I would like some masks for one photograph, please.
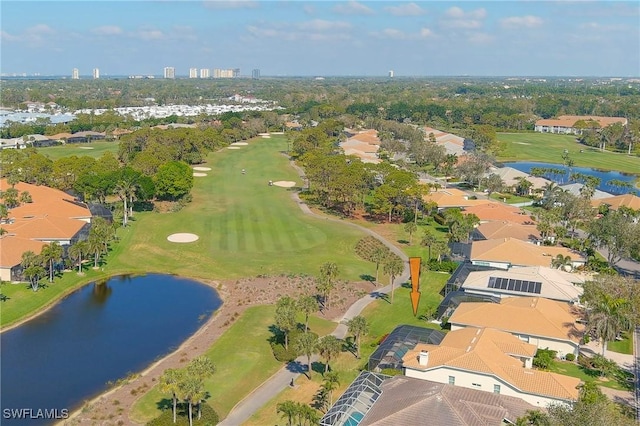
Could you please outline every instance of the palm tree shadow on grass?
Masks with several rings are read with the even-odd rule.
[[[161,411],[167,410],[171,410],[172,409],[172,405],[173,403],[171,399],[165,398],[163,398],[156,402],[156,408]]]
[[[359,276],[361,280],[367,281],[373,283],[375,282],[375,277],[371,275],[367,274],[362,274]]]

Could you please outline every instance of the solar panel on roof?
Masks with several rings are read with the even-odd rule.
[[[512,291],[525,293],[536,294],[540,294],[542,282],[538,282],[497,277],[491,276],[490,278],[489,276],[488,287],[491,288]]]

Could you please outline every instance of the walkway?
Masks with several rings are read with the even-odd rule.
[[[220,426],[238,426],[245,422],[256,412],[273,398],[293,383],[299,376],[307,371],[306,364],[306,356],[301,356],[281,369],[242,400],[233,408],[226,418],[219,423]],[[304,213],[311,215],[319,219],[333,221],[354,227],[376,238],[383,243],[393,252],[399,256],[405,263],[403,274],[396,279],[396,283],[403,283],[409,280],[410,274],[408,263],[408,257],[398,248],[373,231],[362,226],[331,217],[327,217],[313,212],[299,197],[298,192],[293,192],[292,197]],[[346,312],[340,320],[338,325],[332,334],[338,338],[342,339],[346,337],[348,329],[346,322],[358,315],[368,305],[391,291],[392,286],[388,285],[356,301]],[[292,165],[304,180],[303,171],[292,162]],[[319,357],[313,356],[312,361],[317,361]]]

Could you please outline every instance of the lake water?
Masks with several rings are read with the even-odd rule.
[[[567,171],[564,175],[546,174],[542,176],[561,185],[571,183],[569,180],[570,173],[579,173],[600,178],[601,182],[597,189],[616,195],[623,194],[634,191],[633,184],[636,178],[636,176],[615,171],[605,171],[588,168],[578,167],[572,167],[569,173],[568,168],[562,165],[540,162],[508,162],[501,164],[506,167],[511,167],[526,173],[530,173],[531,169],[536,167],[545,168],[552,168]],[[617,188],[606,183],[612,180],[617,180],[632,183],[632,188]],[[637,173],[640,174],[640,169]]]
[[[71,294],[46,312],[16,328],[0,334],[1,360],[0,370],[1,376],[0,390],[3,425],[34,424],[51,424],[51,419],[8,420],[6,409],[39,409],[71,411],[107,389],[107,382],[119,380],[131,372],[139,372],[156,360],[174,350],[204,323],[222,303],[214,289],[195,281],[167,275],[150,274],[143,276],[117,276],[102,284],[92,283]],[[36,416],[38,412],[34,411],[29,416]]]

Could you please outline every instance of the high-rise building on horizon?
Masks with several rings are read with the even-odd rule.
[[[94,68],[93,71],[93,79],[99,79],[100,77],[100,72],[99,68]]]
[[[210,70],[207,68],[202,68],[204,69],[200,69],[200,78],[210,78]]]
[[[235,69],[220,69],[216,68],[213,73],[213,77],[216,78],[234,78],[239,76],[240,71],[241,70],[237,68]]]
[[[78,68],[73,68],[72,73],[72,79],[79,79],[79,72]]]
[[[198,69],[196,68],[190,68],[189,73],[189,78],[197,78],[198,76]]]
[[[165,66],[163,75],[165,79],[175,79],[175,68],[173,67],[166,67]]]
[[[394,76],[394,72],[395,71],[391,70],[388,72],[388,76],[391,78],[395,77]]]
[[[252,78],[255,79],[259,79],[260,77],[260,69],[253,69],[252,72]]]

